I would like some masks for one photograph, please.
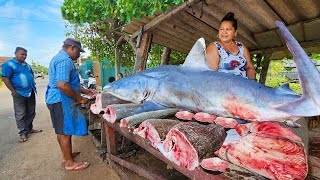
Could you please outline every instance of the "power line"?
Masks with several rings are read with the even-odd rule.
[[[27,21],[39,22],[48,23],[68,23],[65,21],[51,21],[43,20],[29,19],[18,18],[10,17],[5,17],[1,16],[0,19],[8,19],[12,20]]]

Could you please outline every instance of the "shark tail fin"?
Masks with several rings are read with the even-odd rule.
[[[281,33],[285,41],[287,46],[294,58],[295,63],[298,71],[299,79],[301,85],[302,91],[302,96],[299,100],[292,102],[285,107],[280,108],[282,109],[284,108],[290,110],[292,107],[294,111],[298,106],[309,106],[307,107],[301,107],[306,109],[306,111],[301,113],[309,116],[316,115],[320,115],[320,74],[318,70],[313,63],[304,50],[293,36],[285,26],[284,24],[279,21],[276,21],[276,25],[278,26]]]

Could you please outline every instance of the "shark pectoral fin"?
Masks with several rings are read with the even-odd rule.
[[[145,112],[160,110],[167,109],[170,107],[163,106],[154,101],[147,101],[145,102],[139,107],[133,111],[133,114],[139,114]]]
[[[276,106],[275,109],[283,112],[288,114],[292,116],[301,117],[306,117],[315,116],[320,114],[320,110],[316,104],[311,100],[307,98],[301,97],[301,98],[295,101],[290,102]]]
[[[296,93],[291,89],[290,88],[289,83],[285,83],[287,84],[284,84],[277,88],[277,91],[280,91],[282,93],[296,95],[298,94]]]

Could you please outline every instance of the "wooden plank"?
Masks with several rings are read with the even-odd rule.
[[[180,50],[184,50],[181,52],[189,52],[189,51],[191,48],[192,47],[188,48],[186,47],[178,44],[178,43],[174,41],[169,38],[167,38],[163,36],[158,33],[157,35],[153,37],[154,42],[165,46],[166,47],[168,47],[172,49],[180,51]]]
[[[224,1],[216,0],[211,4],[205,8],[212,9],[207,12],[211,12],[216,18],[221,20],[228,12],[233,12],[235,15],[235,17],[238,21],[238,25],[242,24],[244,28],[245,27],[246,27],[250,30],[248,31],[243,31],[246,32],[251,32],[249,33],[256,32],[262,32],[268,29],[264,26],[255,21],[254,17],[247,13],[246,10],[237,5],[238,1],[234,1],[226,0]]]
[[[276,28],[275,20],[281,20],[281,17],[278,16],[264,0],[242,0],[240,1],[235,1],[238,2],[234,5],[236,6],[240,6],[242,10],[250,16],[258,23],[262,26],[263,26],[267,29],[272,29]]]
[[[219,29],[221,19],[222,19],[225,14],[220,14],[220,15],[216,12],[212,10],[209,6],[204,6],[203,9],[203,14],[201,18],[201,20],[205,22],[210,25],[217,30]],[[259,46],[252,35],[250,30],[239,22],[238,23],[238,35],[242,36],[245,40],[238,40],[246,44],[246,46],[250,49],[257,49]],[[201,9],[200,4],[199,6],[198,4],[194,6],[195,11],[195,15],[194,16],[200,19]],[[218,19],[217,16],[221,16],[222,17]],[[189,8],[188,12],[191,13],[191,11]],[[213,37],[216,39],[218,38]]]
[[[304,48],[308,48],[318,46],[320,45],[320,40],[313,40],[315,41],[303,42],[298,43]],[[275,52],[282,51],[286,51],[288,50],[286,46],[282,46],[280,47],[276,47],[268,48],[264,49],[265,51],[274,53]],[[250,54],[259,54],[264,52],[261,50],[254,50],[256,51],[251,51]],[[314,49],[313,51],[315,51]],[[310,50],[309,52],[311,52]]]
[[[140,137],[131,133],[130,133],[128,128],[121,128],[119,127],[119,123],[112,124],[108,122],[104,122],[118,132],[144,149],[159,159],[166,163],[171,165],[174,168],[183,174],[191,179],[196,180],[196,179],[207,180],[214,179],[216,180],[225,179],[223,175],[217,175],[209,174],[205,172],[200,168],[198,166],[195,170],[191,171],[190,171],[185,168],[178,165],[172,162],[163,156],[159,151],[154,148],[150,146],[148,142]]]
[[[179,32],[178,33],[177,28],[173,29],[169,26],[165,26],[167,25],[156,28],[166,33],[171,35],[172,37],[172,39],[178,39],[183,42],[183,44],[187,45],[188,47],[192,46],[193,43],[196,42],[197,38],[196,37],[195,38],[193,34],[186,34],[185,35],[185,31]],[[189,35],[190,35],[192,36],[190,37]],[[174,27],[176,27],[175,25]]]
[[[163,50],[161,61],[160,65],[169,65],[170,61],[170,59],[171,49],[167,47],[164,47]]]
[[[174,36],[172,36],[172,35],[162,31],[163,30],[158,29],[154,29],[152,32],[154,35],[154,37],[160,36],[164,40],[170,40],[173,44],[175,46],[187,49],[191,49],[192,45],[193,42],[188,42],[188,44],[179,38],[174,38]]]
[[[201,33],[203,32],[199,30],[199,27],[195,27],[190,24],[186,21],[183,21],[181,18],[180,20],[177,16],[177,18],[173,18],[172,20],[173,24],[177,26],[190,34],[191,34],[197,38],[195,39],[199,39],[200,37],[204,37],[206,40],[211,41],[214,39],[213,35],[209,35],[208,33]]]
[[[102,127],[101,123],[96,123],[92,124],[88,126],[88,130],[101,130],[101,125]]]
[[[152,34],[147,32],[144,32],[142,36],[141,44],[140,47],[136,49],[136,59],[134,67],[134,72],[139,72],[143,70],[145,70],[146,66],[146,62],[148,57],[148,52],[149,52],[152,41]]]
[[[164,180],[165,178],[161,176],[150,172],[141,167],[138,166],[134,164],[124,160],[118,157],[111,154],[107,154],[107,156],[109,156],[111,160],[117,163],[122,166],[127,168],[135,172],[141,176],[151,180]]]
[[[218,32],[217,30],[205,23],[201,21],[195,17],[184,11],[176,15],[177,19],[185,23],[185,27],[186,27],[191,26],[188,28],[190,28],[197,34],[204,37],[205,38],[210,41],[213,41],[215,36],[217,36]],[[187,26],[186,25],[187,23],[189,25]]]
[[[154,19],[149,23],[145,25],[145,31],[147,31],[155,27],[167,19],[171,17],[176,14],[182,10],[190,4],[192,5],[193,4],[200,2],[200,0],[189,0],[189,1],[182,3],[170,9],[169,9],[161,14],[162,15],[156,16],[158,17]],[[138,33],[137,30],[136,32],[132,34],[132,38],[133,38],[137,37]]]
[[[269,31],[261,33],[258,33],[254,34],[255,38],[260,46],[262,47],[260,48],[266,49],[264,48],[278,47],[282,46],[282,43],[276,31],[274,29],[273,31]]]
[[[290,32],[298,42],[302,42],[306,40],[305,39],[303,32],[304,32],[303,27],[303,23],[296,23],[296,24],[288,26],[287,27]],[[283,38],[279,29],[276,30],[278,37],[279,40],[280,38],[282,45],[285,45],[285,42]]]
[[[195,42],[199,37],[196,35],[188,31],[187,31],[179,26],[178,27],[175,23],[174,25],[174,20],[173,23],[171,23],[165,24],[165,25],[158,28],[159,29],[165,28],[167,31],[175,33],[171,35],[174,35],[176,37],[183,39],[188,42]]]
[[[319,27],[320,29],[320,18],[317,18],[317,19],[310,21],[305,22],[304,24],[304,28],[306,39],[306,41],[319,40],[320,38]]]
[[[314,177],[319,179],[320,177],[320,158],[315,157],[313,156],[309,156],[308,160],[309,168],[309,173],[307,173]]]
[[[101,147],[101,144],[98,140],[93,134],[91,131],[88,131],[88,134],[90,138],[96,147],[99,148]]]
[[[274,12],[278,14],[284,22],[284,23],[289,24],[295,23],[299,22],[299,16],[297,12],[294,7],[294,3],[289,3],[286,1],[280,0],[282,1],[276,0],[266,0],[266,3],[272,8]]]
[[[157,37],[155,37],[153,38],[154,42],[155,43],[161,45],[165,47],[167,47],[173,50],[174,50],[184,53],[188,53],[189,51],[190,50],[183,49],[176,47],[175,48],[172,44],[165,42],[161,39],[157,39]]]

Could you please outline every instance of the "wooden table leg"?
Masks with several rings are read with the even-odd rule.
[[[115,130],[107,124],[105,123],[104,122],[106,136],[107,152],[110,154],[116,155],[117,154],[116,149],[115,132]]]

